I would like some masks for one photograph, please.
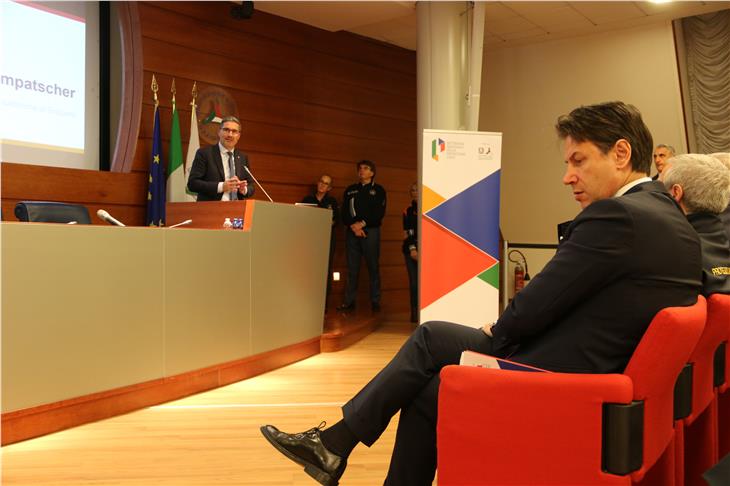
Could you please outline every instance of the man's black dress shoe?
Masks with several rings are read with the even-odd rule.
[[[324,424],[297,434],[288,434],[280,431],[272,425],[265,425],[260,428],[263,435],[277,450],[296,463],[303,466],[306,473],[323,485],[328,486],[336,486],[346,467],[347,460],[328,450],[321,441],[320,434]]]
[[[337,311],[344,312],[354,311],[355,307],[355,304],[353,303],[351,304],[343,304],[337,307]]]

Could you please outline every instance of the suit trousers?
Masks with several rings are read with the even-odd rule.
[[[346,251],[348,275],[344,303],[346,305],[354,304],[356,299],[359,275],[361,263],[361,258],[364,257],[368,270],[370,286],[370,299],[372,304],[380,304],[380,285],[379,262],[380,238],[380,227],[366,228],[367,238],[362,238],[356,237],[348,227],[346,230]]]
[[[391,361],[356,395],[343,406],[344,421],[360,442],[370,446],[377,440],[386,428],[392,416],[400,410],[401,414],[389,470],[385,484],[391,486],[431,486],[436,468],[436,429],[439,379],[439,372],[445,365],[458,364],[462,350],[470,350],[491,355],[493,341],[482,330],[452,323],[432,321],[419,326],[411,335]]]

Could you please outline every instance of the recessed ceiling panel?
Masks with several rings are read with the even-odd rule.
[[[596,25],[647,16],[632,2],[572,2],[573,8],[585,16]]]

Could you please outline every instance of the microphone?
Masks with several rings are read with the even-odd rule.
[[[174,228],[182,226],[191,224],[192,223],[192,219],[188,219],[179,223],[168,227],[168,229]]]
[[[259,186],[266,196],[273,204],[273,200],[266,191],[263,187],[258,181],[246,165],[243,166],[246,171],[253,179],[255,183]]]
[[[101,219],[112,225],[125,227],[125,225],[121,222],[113,217],[106,211],[102,209],[99,209],[96,214]]]

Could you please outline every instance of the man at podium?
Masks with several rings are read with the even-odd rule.
[[[248,169],[248,162],[247,155],[236,149],[241,133],[241,123],[235,116],[226,116],[222,121],[218,132],[219,140],[217,144],[198,149],[192,164],[188,182],[188,190],[197,193],[197,201],[229,201],[248,198],[254,195],[254,186],[253,179]]]

